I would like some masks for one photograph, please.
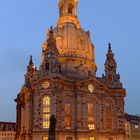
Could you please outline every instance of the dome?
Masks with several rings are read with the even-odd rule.
[[[71,23],[67,23],[61,27],[56,27],[54,30],[54,35],[56,39],[57,49],[58,47],[59,53],[59,57],[63,73],[67,73],[67,75],[84,76],[95,75],[96,70],[96,66],[94,62],[94,47],[90,39],[90,35],[89,32],[85,32],[82,28],[77,28],[75,24]]]
[[[77,28],[74,24],[68,23],[62,27],[61,28],[57,27],[54,30],[54,35],[56,39],[56,43],[61,57],[65,57],[70,58],[68,57],[77,58],[82,58],[89,61],[94,62],[94,47],[90,40],[89,34],[90,34],[89,32],[85,32],[82,28]]]
[[[91,41],[90,38],[90,33],[83,30],[80,26],[79,19],[78,21],[77,14],[77,1],[73,0],[65,2],[64,0],[61,0],[59,4],[60,12],[60,16],[57,23],[57,27],[53,29],[54,35],[56,39],[56,45],[58,49],[59,53],[59,59],[61,66],[62,74],[70,76],[79,77],[84,78],[82,77],[95,76],[96,70],[95,58],[94,51],[94,46]]]

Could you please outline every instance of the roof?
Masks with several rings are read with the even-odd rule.
[[[16,123],[14,122],[0,122],[0,130],[3,131],[16,131]]]
[[[125,119],[131,123],[132,124],[140,124],[140,117],[135,115],[133,115],[125,114]]]

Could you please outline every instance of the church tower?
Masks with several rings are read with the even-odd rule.
[[[47,36],[42,46],[42,60],[39,68],[36,68],[33,63],[33,59],[31,55],[25,76],[25,82],[15,100],[17,104],[17,125],[16,140],[124,140],[125,133],[124,132],[124,97],[126,96],[126,92],[120,80],[120,75],[116,73],[117,69],[117,65],[110,44],[107,52],[105,66],[105,74],[101,77],[96,76],[97,67],[95,63],[94,45],[91,41],[89,31],[84,31],[80,25],[77,15],[78,0],[59,0],[59,18],[57,22],[57,26],[48,30]]]

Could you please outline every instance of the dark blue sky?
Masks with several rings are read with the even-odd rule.
[[[32,54],[34,58],[34,63],[39,66],[41,59],[41,46],[46,36],[46,31],[51,25],[55,26],[58,18],[58,0],[1,0],[0,3],[0,80],[0,121],[15,121],[15,112],[16,108],[15,105],[14,100],[19,92],[24,80],[24,75],[26,71],[26,67],[28,63],[29,55]],[[115,57],[118,64],[118,68],[117,69],[121,76],[121,80],[124,86],[127,90],[127,95],[125,105],[125,111],[132,114],[139,114],[140,112],[139,105],[140,107],[140,86],[139,82],[140,76],[140,7],[140,0],[119,0],[115,1],[109,0],[80,0],[79,3],[78,16],[81,23],[82,28],[86,30],[90,30],[91,34],[91,39],[95,46],[96,59],[96,63],[98,67],[97,75],[100,76],[104,71],[104,65],[108,42],[112,42],[112,48],[115,54]]]

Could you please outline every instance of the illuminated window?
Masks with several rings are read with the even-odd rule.
[[[95,138],[94,137],[90,137],[89,140],[95,140]]]
[[[94,86],[91,84],[88,85],[88,90],[92,93],[94,90]]]
[[[95,125],[94,124],[90,124],[89,122],[88,126],[89,130],[94,130],[95,129]]]
[[[42,140],[48,140],[48,137],[46,135],[45,138],[44,136]]]
[[[66,104],[65,107],[65,127],[66,129],[70,129],[71,127],[71,105],[70,104]]]
[[[50,108],[48,107],[44,107],[43,110],[43,112],[50,112]]]
[[[108,129],[112,129],[112,109],[111,104],[107,104],[106,107],[106,128]]]
[[[43,128],[44,128],[48,129],[50,124],[50,97],[47,96],[43,98],[42,109],[43,114],[42,112],[43,123]]]
[[[49,86],[51,84],[47,81],[43,83],[43,88],[46,88],[46,90]]]
[[[94,130],[95,129],[94,120],[94,105],[90,103],[88,103],[88,126],[89,130]]]
[[[50,117],[50,114],[43,114],[43,118],[46,119]]]
[[[138,129],[140,127],[137,125],[135,125],[135,128]]]

